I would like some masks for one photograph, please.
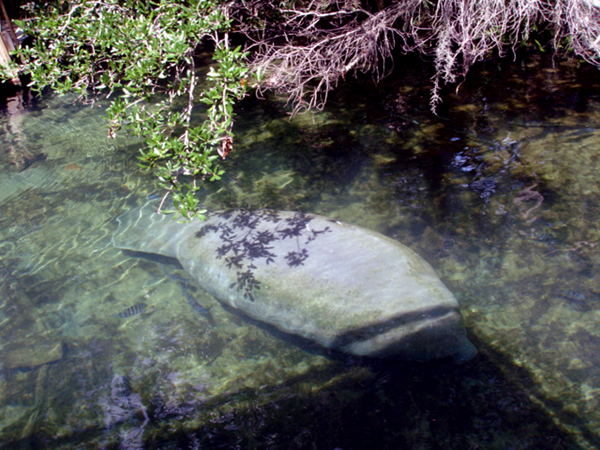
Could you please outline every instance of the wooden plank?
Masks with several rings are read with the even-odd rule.
[[[0,27],[0,66],[6,66],[11,60],[10,53],[17,49],[18,49],[18,40],[10,19],[4,5],[3,0],[0,0],[0,6],[5,20],[3,21],[7,26],[9,32],[5,31],[4,27]],[[16,70],[12,72],[12,77],[11,82],[15,85],[20,86],[21,83]]]

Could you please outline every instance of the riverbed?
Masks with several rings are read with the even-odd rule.
[[[138,139],[124,134],[109,140],[102,114],[106,104],[78,105],[73,98],[48,96],[37,100],[10,99],[0,122],[5,131],[0,142],[0,335],[0,440],[3,448],[53,448],[428,449],[594,449],[600,445],[600,282],[598,277],[600,202],[600,73],[584,64],[528,53],[513,60],[476,65],[463,84],[446,88],[436,114],[429,109],[430,86],[427,66],[411,58],[397,64],[393,74],[378,84],[369,79],[349,81],[332,94],[324,110],[291,117],[284,98],[246,99],[237,107],[234,150],[222,164],[227,173],[221,181],[206,184],[200,194],[206,208],[267,208],[315,213],[375,230],[406,244],[428,261],[459,300],[469,336],[479,350],[478,356],[461,366],[444,361],[422,364],[359,358],[308,345],[227,309],[203,290],[173,260],[123,252],[110,245],[119,214],[160,195],[151,175],[137,168]]]

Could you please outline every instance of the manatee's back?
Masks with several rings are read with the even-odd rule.
[[[202,287],[222,302],[245,313],[249,316],[275,326],[281,330],[313,340],[326,347],[337,348],[356,354],[374,356],[401,355],[408,359],[425,360],[449,356],[467,360],[475,351],[466,338],[456,299],[437,276],[431,266],[407,247],[376,232],[315,215],[281,211],[257,210],[234,210],[212,213],[206,222],[190,224],[184,238],[178,241],[177,256],[183,266]]]
[[[177,222],[172,216],[157,213],[158,205],[155,201],[151,201],[126,213],[117,218],[119,224],[118,229],[112,240],[114,246],[118,248],[123,249],[176,257],[175,250],[177,243],[185,232],[186,224]]]
[[[119,228],[113,239],[114,245],[120,248],[176,257],[198,284],[222,302],[284,331],[311,339],[327,347],[336,348],[358,355],[379,356],[397,355],[409,359],[425,360],[449,356],[464,360],[473,356],[475,350],[466,337],[456,300],[426,262],[405,246],[378,233],[352,225],[345,224],[320,216],[291,212],[262,210],[254,211],[238,210],[213,212],[204,223],[197,220],[181,224],[167,216],[156,214],[156,204],[150,203],[119,217]]]

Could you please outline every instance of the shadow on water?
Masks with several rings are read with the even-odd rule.
[[[388,361],[353,360],[338,354],[336,368],[307,374],[273,386],[264,386],[259,389],[245,389],[230,395],[215,397],[199,406],[166,403],[157,397],[150,399],[145,410],[149,421],[144,425],[142,445],[147,449],[230,448],[259,449],[378,449],[412,448],[517,449],[541,448],[548,449],[576,449],[580,447],[533,403],[525,392],[515,386],[515,378],[525,381],[530,377],[516,369],[509,380],[498,371],[495,359],[503,356],[495,354],[491,356],[480,355],[467,364],[459,366],[441,363],[415,365]],[[103,442],[103,448],[136,448],[132,442],[115,441],[104,427],[93,429],[72,430],[72,434],[60,439],[40,431],[23,440],[1,447],[6,449],[79,447],[83,442]],[[118,432],[120,427],[138,425],[143,420],[138,415],[116,425],[112,432]],[[315,380],[320,387],[314,390]]]
[[[285,385],[273,390],[266,389],[259,393],[253,390],[236,394],[236,403],[242,402],[248,406],[211,419],[211,424],[189,432],[172,434],[151,443],[152,448],[186,448],[198,441],[209,448],[236,448],[315,449],[416,448],[439,449],[452,448],[523,449],[527,448],[580,449],[568,434],[558,428],[527,395],[499,373],[496,364],[484,356],[478,356],[475,360],[463,366],[434,363],[426,365],[410,365],[392,362],[366,361],[352,370],[359,373],[368,370],[368,375],[336,382],[324,382],[326,386],[317,391],[298,393],[294,391],[288,393]],[[230,403],[223,398],[217,404]],[[303,380],[292,380],[295,385]]]

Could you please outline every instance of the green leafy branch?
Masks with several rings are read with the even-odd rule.
[[[195,195],[200,188],[198,180],[218,180],[223,172],[217,162],[232,150],[233,105],[246,94],[248,69],[245,64],[247,55],[239,47],[231,49],[228,33],[231,25],[226,4],[221,1],[189,0],[185,2],[162,0],[79,0],[55,2],[42,9],[30,4],[32,19],[17,23],[35,41],[31,47],[23,48],[19,70],[31,77],[30,88],[40,91],[48,87],[59,94],[75,92],[86,102],[93,102],[101,97],[112,98],[107,113],[110,137],[125,128],[144,139],[146,144],[140,151],[140,165],[154,173],[166,193],[161,206],[170,193],[176,210],[185,217],[202,216],[203,212]],[[212,46],[217,67],[211,67],[207,75],[207,88],[198,90],[199,80],[194,55],[201,46]],[[200,124],[192,122],[192,112],[199,101],[207,105],[206,119]]]

